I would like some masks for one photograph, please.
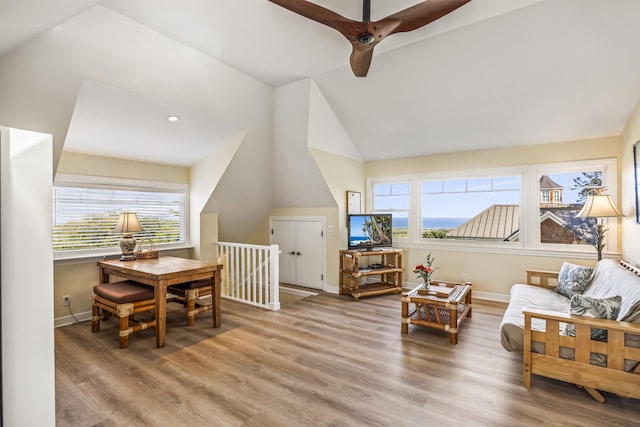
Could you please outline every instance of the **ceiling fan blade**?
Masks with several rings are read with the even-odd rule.
[[[335,29],[342,33],[345,37],[350,38],[350,34],[345,30],[357,22],[344,17],[342,15],[311,2],[304,0],[268,0],[271,2],[302,16]]]
[[[395,20],[401,22],[394,28],[390,34],[386,34],[385,36],[395,33],[411,31],[426,25],[452,12],[472,0],[428,0],[391,15],[373,24],[384,25]]]
[[[350,62],[353,73],[357,77],[366,77],[371,63],[374,48],[377,43],[365,44],[355,42],[351,44],[353,45],[352,53],[350,57]]]

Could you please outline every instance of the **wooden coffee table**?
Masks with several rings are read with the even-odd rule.
[[[437,282],[432,284],[429,291],[425,290],[423,284],[406,293],[401,294],[402,308],[401,333],[408,333],[408,324],[414,324],[450,333],[450,344],[457,344],[457,336],[459,327],[466,318],[471,318],[472,312],[472,300],[471,283]]]

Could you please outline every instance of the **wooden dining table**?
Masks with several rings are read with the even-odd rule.
[[[97,261],[101,283],[108,283],[113,278],[132,280],[153,286],[155,290],[155,317],[156,323],[155,328],[157,348],[165,346],[166,328],[166,312],[167,286],[210,278],[212,285],[212,296],[213,328],[219,328],[221,323],[220,300],[220,273],[223,264],[205,262],[183,258],[167,256],[161,256],[154,259],[138,259],[131,261],[109,260]]]

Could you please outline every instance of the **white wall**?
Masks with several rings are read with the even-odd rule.
[[[309,150],[309,138],[311,79],[305,79],[277,89],[275,96],[275,117],[273,151],[273,176],[272,183],[273,201],[272,208],[333,207],[337,205]]]
[[[217,213],[223,226],[220,232],[239,239],[250,233],[268,213],[270,206],[271,145],[273,118],[273,89],[225,64],[160,34],[98,4],[0,57],[0,123],[7,126],[34,130],[53,134],[53,163],[55,171],[62,152],[67,131],[83,81],[90,80],[134,93],[158,103],[182,106],[247,132],[231,164],[223,166],[224,174],[218,174],[220,181],[205,184],[217,191],[213,198],[209,193],[202,213]],[[152,141],[139,141],[150,150],[154,149]]]
[[[1,160],[1,248],[2,339],[3,424],[9,426],[55,426],[55,367],[53,321],[53,265],[51,237],[52,229],[52,139],[50,135],[0,128]]]

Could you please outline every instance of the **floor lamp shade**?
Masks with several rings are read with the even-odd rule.
[[[135,250],[136,242],[132,233],[145,231],[144,230],[137,217],[136,213],[125,212],[120,214],[118,221],[114,229],[114,232],[119,233],[124,233],[119,243],[122,252],[121,261],[129,261],[135,259],[134,250]]]
[[[576,216],[579,217],[594,217],[598,218],[607,217],[619,217],[623,216],[621,212],[616,207],[610,195],[589,195],[583,207]]]
[[[576,217],[586,218],[591,217],[597,218],[612,217],[622,217],[622,214],[615,205],[610,195],[595,194],[597,195],[589,195],[583,207],[578,213]],[[602,221],[597,224],[595,239],[593,246],[596,247],[598,255],[598,261],[602,260],[602,251],[605,246],[604,242],[604,238],[606,230]]]

